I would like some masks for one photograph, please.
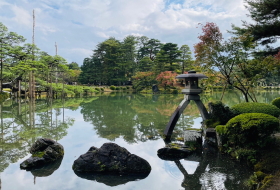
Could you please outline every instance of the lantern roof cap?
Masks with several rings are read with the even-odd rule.
[[[196,71],[188,71],[188,73],[186,74],[182,74],[177,76],[176,78],[180,79],[187,78],[185,79],[190,78],[199,78],[197,79],[209,78],[203,74],[197,74]]]

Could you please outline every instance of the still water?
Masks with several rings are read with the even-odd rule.
[[[62,100],[36,100],[36,102],[17,102],[9,100],[1,104],[0,161],[0,190],[60,190],[93,189],[136,190],[140,189],[159,190],[181,190],[186,189],[195,190],[206,189],[213,190],[248,189],[242,184],[253,173],[245,167],[218,153],[210,150],[205,151],[200,155],[193,155],[188,158],[175,161],[169,161],[161,160],[157,155],[157,150],[165,146],[161,136],[170,116],[183,98],[183,94],[175,95],[147,95],[123,93],[110,93],[87,98]],[[147,160],[152,168],[151,173],[144,179],[127,178],[123,176],[119,176],[112,179],[101,176],[90,180],[78,177],[72,170],[72,165],[75,159],[86,152],[92,146],[99,147],[106,142],[114,142],[127,149],[130,153],[135,154]],[[45,170],[30,171],[20,170],[19,164],[32,155],[27,151],[39,136],[54,139],[64,146],[65,153],[62,161],[52,168]],[[174,136],[181,136],[184,129],[192,127],[200,128],[201,118],[195,104],[191,103],[180,118],[174,131]],[[245,101],[241,95],[234,91],[225,93],[223,101],[229,106]],[[258,92],[256,95],[259,102],[269,103],[275,98],[280,96],[279,92]],[[206,105],[209,101],[220,100],[221,92],[200,95],[202,100]]]

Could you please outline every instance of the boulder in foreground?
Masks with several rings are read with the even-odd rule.
[[[146,174],[150,173],[151,169],[150,165],[147,161],[140,157],[136,155],[132,154],[124,148],[114,143],[104,143],[99,149],[93,146],[84,154],[79,157],[74,163],[72,167],[75,173],[88,172],[108,173],[123,174]]]

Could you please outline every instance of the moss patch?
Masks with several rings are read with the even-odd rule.
[[[37,157],[42,158],[45,154],[45,152],[37,152],[33,154],[32,157]]]

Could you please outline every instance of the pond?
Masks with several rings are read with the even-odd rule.
[[[135,190],[150,189],[154,190],[207,189],[246,189],[243,183],[252,173],[248,168],[210,149],[201,155],[194,155],[178,161],[169,161],[161,160],[157,155],[157,150],[166,146],[161,136],[171,115],[183,98],[183,94],[173,95],[147,95],[124,93],[107,93],[87,98],[60,100],[36,100],[36,102],[17,102],[9,100],[1,104],[0,167],[0,189],[5,190],[25,189],[36,190],[105,189]],[[78,176],[72,171],[72,164],[80,155],[86,153],[91,146],[100,147],[107,142],[113,142],[127,149],[130,153],[135,154],[147,160],[153,169],[146,178],[134,178],[127,176],[117,176],[112,178],[104,176],[97,176],[92,179],[85,179]],[[62,161],[52,168],[44,171],[22,171],[18,165],[30,156],[29,149],[38,137],[44,137],[53,139],[63,145],[65,153]],[[192,127],[200,128],[201,118],[195,104],[190,103],[180,118],[174,130],[174,136],[182,136],[182,130]],[[225,94],[223,101],[229,106],[245,101],[238,92],[230,91]],[[275,98],[280,96],[279,91],[275,92],[260,92],[256,94],[258,101],[269,103]],[[201,98],[204,103],[215,100],[219,100],[222,92],[215,92],[210,94],[202,94]]]

